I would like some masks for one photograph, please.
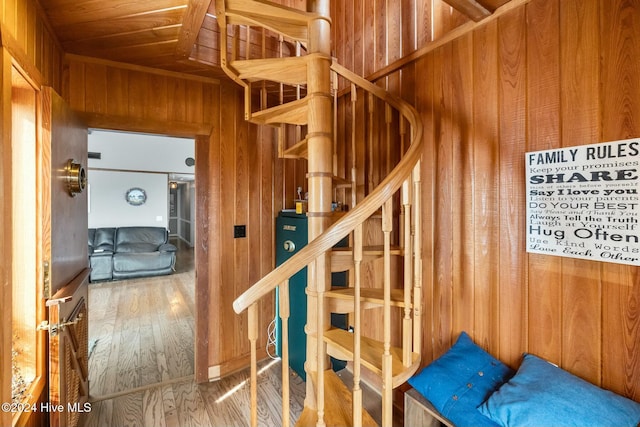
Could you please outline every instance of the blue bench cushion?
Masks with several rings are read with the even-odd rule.
[[[600,388],[532,354],[525,354],[522,363],[515,376],[489,397],[487,401],[477,409],[502,426],[522,426],[549,427],[576,426],[584,427],[595,426],[637,426],[640,422],[640,404],[609,391]]]
[[[490,394],[513,375],[513,371],[507,366],[474,343],[467,333],[462,332],[453,346],[443,355],[429,364],[408,381],[412,386],[434,405],[439,412],[458,427],[471,426],[496,426],[496,423],[479,412],[477,407],[485,401]]]

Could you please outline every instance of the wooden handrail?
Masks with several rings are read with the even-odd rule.
[[[272,291],[281,283],[315,260],[319,255],[329,250],[359,224],[363,222],[368,218],[387,200],[394,195],[413,171],[414,167],[421,158],[422,148],[422,124],[414,107],[338,64],[334,61],[330,68],[346,79],[367,91],[392,106],[404,116],[411,125],[413,133],[410,147],[396,166],[370,194],[361,201],[358,205],[297,253],[257,282],[235,300],[233,304],[234,311],[239,314],[265,295]]]

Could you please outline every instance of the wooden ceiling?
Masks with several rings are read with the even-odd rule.
[[[224,74],[219,67],[218,27],[215,15],[215,0],[40,0],[41,6],[65,52],[85,56],[214,78],[223,78]],[[479,21],[510,0],[446,0],[447,3],[474,21]],[[277,0],[275,2],[290,5],[291,1]]]

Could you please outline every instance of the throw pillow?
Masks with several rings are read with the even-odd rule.
[[[487,401],[477,409],[502,426],[522,426],[549,427],[576,426],[584,427],[595,426],[637,426],[640,422],[640,404],[587,382],[548,362],[531,354],[525,354],[523,361],[515,376],[489,397]]]
[[[409,384],[429,400],[440,413],[458,427],[473,426],[496,426],[495,422],[482,415],[477,408],[486,398],[513,374],[512,370],[473,342],[467,333],[462,332],[453,346],[443,355],[429,364],[409,380]]]

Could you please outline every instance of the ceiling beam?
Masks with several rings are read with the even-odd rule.
[[[443,0],[448,4],[475,22],[478,22],[486,18],[493,13],[487,9],[475,0]]]
[[[176,50],[176,56],[179,58],[187,58],[191,53],[193,46],[195,43],[206,14],[212,0],[190,0],[182,22],[182,26],[177,43]]]

